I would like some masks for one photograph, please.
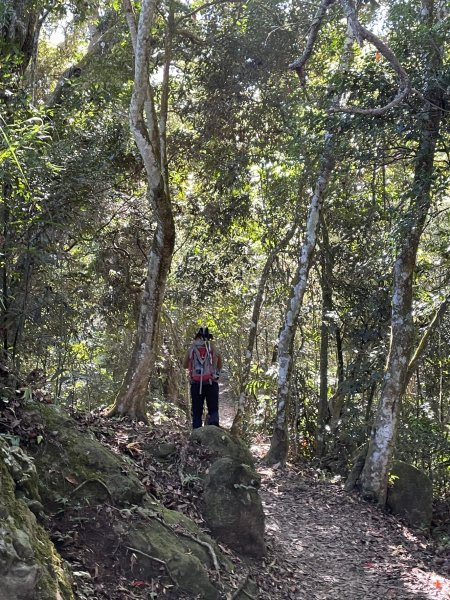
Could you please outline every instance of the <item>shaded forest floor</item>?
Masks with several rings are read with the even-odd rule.
[[[431,540],[417,535],[393,516],[384,513],[355,495],[343,491],[341,482],[331,483],[320,479],[320,473],[307,469],[303,471],[290,466],[284,469],[265,468],[259,464],[258,469],[262,477],[261,493],[266,517],[266,535],[269,551],[268,557],[256,577],[261,588],[261,598],[319,600],[378,600],[382,599],[415,600],[450,599],[450,551],[436,546]],[[235,408],[226,386],[221,393],[221,423],[226,428],[231,425]],[[260,463],[269,446],[258,439],[251,448],[256,460]]]
[[[417,536],[392,516],[387,515],[355,496],[345,493],[339,485],[317,480],[313,476],[290,469],[275,472],[269,469],[260,469],[263,479],[262,495],[266,517],[266,533],[271,554],[276,562],[270,568],[275,591],[266,598],[286,598],[314,600],[377,600],[382,599],[417,600],[450,598],[449,556],[437,556],[431,542]]]
[[[266,516],[267,557],[262,561],[245,561],[223,547],[237,568],[234,574],[224,576],[229,588],[237,590],[248,577],[259,586],[261,600],[378,600],[382,599],[411,600],[450,599],[450,553],[427,538],[416,534],[395,518],[386,514],[352,494],[344,493],[341,482],[333,483],[324,479],[320,472],[291,465],[284,469],[263,468],[260,460],[267,450],[266,440],[256,440],[252,448],[262,480],[261,494]],[[81,418],[79,428],[85,427],[112,450],[125,456],[133,462],[136,472],[150,493],[167,507],[183,512],[203,527],[204,523],[199,510],[202,493],[201,481],[194,477],[190,480],[184,477],[192,472],[204,472],[209,462],[208,452],[188,439],[185,426],[177,425],[176,419],[157,422],[150,428],[118,420],[97,417],[86,422]],[[104,537],[114,513],[105,509],[92,516],[94,521],[88,526],[54,522],[53,536],[62,554],[71,564],[76,585],[76,597],[80,600],[140,600],[152,598],[184,599],[189,597],[175,591],[162,570],[161,577],[149,582],[127,580],[119,575],[119,565],[110,551],[106,564],[104,554],[108,552],[107,545],[99,543],[99,535]],[[235,408],[225,384],[221,392],[221,426],[227,429],[231,424]],[[173,444],[177,450],[165,459],[155,460],[150,449],[162,443]],[[233,600],[235,593],[229,593],[226,600]]]

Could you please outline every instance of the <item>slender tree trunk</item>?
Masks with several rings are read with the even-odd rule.
[[[14,318],[14,330],[11,326],[10,328],[13,332],[12,346],[11,351],[11,357],[15,368],[19,370],[18,357],[18,352],[26,320],[31,282],[34,264],[31,255],[30,246],[27,249],[26,259],[21,278],[21,286],[18,295],[14,299],[14,304],[16,305],[17,309],[16,313],[12,315]]]
[[[20,353],[20,345],[29,307],[30,289],[38,267],[39,267],[38,252],[42,246],[48,244],[48,235],[45,224],[41,226],[32,234],[28,233],[28,238],[25,248],[21,248],[22,252],[13,263],[11,259],[13,242],[10,224],[10,207],[14,197],[10,197],[3,208],[3,236],[5,244],[3,262],[3,294],[0,324],[3,334],[3,341],[5,356],[8,355],[8,359],[15,359]]]
[[[292,366],[292,352],[300,311],[307,285],[309,271],[311,266],[317,235],[318,226],[325,193],[335,164],[335,151],[334,136],[327,132],[326,140],[319,173],[311,200],[309,210],[306,229],[306,236],[301,251],[296,281],[293,287],[291,298],[287,309],[284,326],[280,335],[278,349],[278,383],[276,416],[271,444],[269,451],[265,458],[266,465],[285,461],[288,453],[288,431],[289,385]]]
[[[0,46],[0,58],[4,53],[7,57],[11,52],[11,47],[8,46],[8,41],[12,44],[17,52],[19,49],[20,57],[20,61],[17,61],[14,69],[18,74],[22,75],[26,70],[32,57],[35,39],[35,32],[38,25],[38,12],[35,1],[27,0],[12,0],[6,12],[0,28],[0,35],[7,43]]]
[[[370,387],[368,391],[368,395],[366,409],[365,413],[366,433],[367,437],[370,433],[370,428],[372,408],[373,404],[373,400],[375,395],[377,384],[375,381]]]
[[[333,268],[332,257],[329,244],[327,227],[324,219],[322,217],[321,222],[321,228],[323,243],[321,258],[322,315],[321,330],[320,359],[319,378],[320,376],[316,439],[316,457],[320,459],[325,455],[325,428],[329,419],[328,398],[328,353],[329,347],[330,313],[333,309],[331,280]]]
[[[427,328],[424,332],[420,340],[408,365],[407,382],[408,383],[417,367],[420,360],[425,350],[430,337],[440,323],[448,308],[450,303],[450,295],[448,295],[436,311]],[[418,382],[419,396],[420,394],[420,383],[418,377]],[[418,376],[418,370],[417,372],[417,378]]]
[[[297,272],[290,301],[287,308],[284,325],[279,338],[278,353],[278,383],[276,416],[270,449],[264,460],[268,465],[286,461],[289,445],[288,436],[289,384],[293,366],[292,356],[299,317],[307,284],[309,271],[312,261],[325,193],[335,165],[337,145],[334,138],[343,130],[341,124],[332,131],[326,132],[324,148],[320,164],[319,172],[311,199],[306,227],[306,235],[299,258]],[[301,58],[290,65],[292,69],[297,71],[301,79],[304,66],[310,55],[318,32],[328,7],[333,4],[334,0],[322,0],[311,28],[305,51]],[[354,39],[352,32],[348,28],[342,54],[340,69],[346,69],[353,57],[352,46]],[[340,95],[333,98],[333,108],[337,108],[341,99]]]
[[[297,227],[297,223],[294,223],[281,241],[269,254],[266,260],[259,282],[256,296],[254,301],[244,360],[242,376],[240,387],[239,399],[237,411],[232,424],[231,432],[235,435],[242,433],[242,423],[248,400],[248,395],[247,388],[250,377],[250,373],[258,325],[264,298],[264,293],[267,281],[275,260],[279,252],[284,249],[292,238]]]
[[[412,316],[413,278],[418,247],[431,201],[431,187],[434,168],[434,157],[442,113],[443,93],[438,81],[441,62],[439,50],[431,41],[427,50],[429,56],[428,85],[419,123],[420,136],[415,165],[415,173],[412,188],[409,194],[410,202],[408,211],[404,218],[401,233],[401,245],[394,265],[391,322],[391,333],[390,348],[383,380],[380,401],[372,430],[368,451],[361,477],[362,492],[364,496],[377,501],[381,505],[385,504],[387,488],[388,471],[393,453],[400,411],[400,404],[405,391],[408,379],[408,369],[412,352],[415,332]],[[433,3],[429,1],[423,3],[423,14],[430,27],[431,37],[432,13]]]
[[[134,88],[130,106],[130,125],[147,173],[149,205],[153,210],[157,225],[149,255],[147,277],[140,312],[135,343],[127,373],[112,408],[108,412],[109,416],[117,414],[147,422],[146,407],[148,385],[155,361],[157,351],[159,323],[167,278],[171,263],[175,240],[175,229],[169,192],[161,160],[161,133],[157,120],[152,91],[149,85],[149,64],[151,33],[156,7],[156,0],[143,0],[137,30],[135,28],[131,4],[125,0],[124,6],[133,42],[135,54],[135,75]]]
[[[2,338],[2,360],[7,361],[9,354],[9,348],[8,329],[5,318],[8,312],[9,304],[9,275],[8,271],[9,261],[9,235],[10,229],[9,225],[10,217],[10,186],[4,181],[3,186],[2,226],[2,275],[2,293],[1,316]]]
[[[344,381],[344,371],[345,373],[344,363],[342,343],[342,336],[341,331],[339,325],[336,328],[336,350],[337,372],[337,387],[342,385]]]
[[[38,7],[35,2],[28,0],[11,0],[4,9],[0,26],[0,35],[2,42],[0,46],[0,68],[13,75],[8,80],[8,88],[17,91],[30,61],[36,44],[40,29],[38,17]],[[10,224],[10,214],[14,203],[12,179],[5,175],[2,184],[3,201],[2,220],[3,253],[2,266],[2,297],[1,316],[2,342],[2,357],[6,360],[10,358],[11,343],[13,339],[20,335],[20,324],[23,314],[20,306],[14,306],[14,300],[18,294],[11,290],[11,273],[17,274],[11,264],[11,256],[12,236]],[[15,112],[14,96],[4,94],[0,90],[0,112],[3,122],[9,123],[13,121]],[[24,289],[19,286],[18,292]]]

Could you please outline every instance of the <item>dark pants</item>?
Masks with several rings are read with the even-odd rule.
[[[192,415],[193,423],[193,428],[197,428],[202,426],[202,420],[204,401],[206,400],[208,411],[208,420],[207,424],[219,426],[219,387],[218,382],[214,381],[212,382],[202,382],[201,391],[200,390],[200,382],[191,382]]]

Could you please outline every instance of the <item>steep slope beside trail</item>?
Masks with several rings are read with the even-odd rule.
[[[262,477],[261,493],[266,517],[266,537],[268,544],[268,554],[263,567],[254,565],[252,575],[258,582],[263,600],[377,600],[384,599],[407,600],[450,600],[450,556],[449,552],[436,555],[431,543],[426,538],[418,536],[394,517],[386,514],[356,495],[344,492],[341,485],[322,481],[310,474],[302,474],[292,468],[280,469],[265,468],[260,465],[258,469]],[[221,424],[227,428],[231,425],[235,407],[225,384],[221,396]],[[251,449],[257,458],[263,456],[267,448],[255,444]]]

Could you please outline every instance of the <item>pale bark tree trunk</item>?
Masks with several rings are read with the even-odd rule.
[[[341,129],[339,125],[333,132],[326,132],[324,148],[320,164],[319,172],[311,199],[306,227],[306,236],[299,255],[298,268],[290,300],[287,309],[284,324],[280,334],[278,348],[278,378],[276,415],[270,449],[263,461],[268,465],[285,462],[289,450],[288,430],[289,388],[293,364],[292,357],[299,317],[307,285],[309,272],[312,262],[325,193],[335,165],[335,154],[337,146],[335,139]],[[291,68],[297,71],[302,79],[304,65],[311,54],[314,42],[328,6],[332,4],[334,0],[322,0],[315,19],[311,28],[305,51],[300,59],[291,64]],[[347,67],[353,55],[351,49],[353,38],[349,30],[343,49],[340,69]],[[340,104],[340,97],[335,97],[333,103],[334,107]]]
[[[284,326],[279,337],[278,352],[278,383],[276,416],[270,449],[264,460],[269,465],[285,461],[288,453],[288,410],[290,377],[292,369],[292,351],[299,317],[307,284],[309,271],[311,266],[316,241],[320,215],[325,194],[335,163],[335,152],[334,135],[327,133],[320,169],[310,204],[306,230],[306,235],[299,258],[299,263],[296,281],[293,287],[291,298],[287,309]]]
[[[421,338],[408,365],[407,378],[407,384],[408,384],[413,374],[417,368],[420,360],[426,348],[429,339],[439,325],[449,306],[450,302],[450,295],[445,298],[436,311]]]
[[[279,342],[279,368],[276,419],[270,449],[264,460],[268,464],[286,461],[288,450],[288,433],[287,429],[288,417],[289,381],[292,365],[292,357],[290,351],[293,347],[296,328],[306,288],[308,273],[311,262],[316,239],[317,229],[324,194],[334,166],[334,144],[331,137],[326,143],[315,191],[311,202],[307,228],[307,235],[299,261],[299,277],[295,285]],[[365,40],[370,41],[386,59],[397,74],[399,81],[398,93],[393,100],[384,106],[374,109],[365,109],[357,107],[342,107],[340,101],[336,99],[329,113],[355,113],[363,115],[381,115],[402,102],[407,96],[410,90],[410,83],[407,75],[393,52],[378,37],[361,25],[357,17],[356,10],[353,0],[339,0],[347,18],[349,33],[344,47],[342,67],[347,66],[351,56],[351,43],[354,38],[361,44]],[[294,61],[289,67],[297,72],[301,80],[304,81],[304,68],[311,55],[328,8],[333,4],[336,0],[321,0],[311,27],[305,49],[301,57]]]
[[[171,263],[175,239],[175,228],[165,170],[162,166],[164,159],[161,153],[161,135],[165,144],[165,131],[158,124],[152,91],[149,84],[149,64],[151,33],[156,7],[156,0],[143,0],[137,30],[131,5],[129,0],[124,0],[124,7],[133,42],[135,54],[135,77],[133,93],[130,105],[130,126],[146,170],[148,186],[148,197],[157,225],[149,255],[147,277],[139,317],[136,338],[129,366],[120,390],[113,406],[108,412],[109,416],[117,414],[148,422],[146,407],[149,381],[154,366],[157,348],[159,323],[167,278]],[[166,49],[166,63],[171,59]],[[164,85],[168,85],[167,77]]]
[[[272,267],[277,256],[281,250],[285,248],[293,236],[297,227],[297,223],[294,224],[281,241],[269,254],[267,258],[261,274],[256,296],[254,301],[244,360],[242,376],[240,386],[238,406],[231,429],[232,434],[239,435],[242,433],[242,426],[245,412],[248,400],[248,394],[247,389],[250,378],[250,373],[258,325],[264,298],[264,292]]]
[[[443,93],[438,80],[442,62],[438,48],[431,39],[428,47],[424,49],[428,58],[427,88],[424,95],[424,102],[418,124],[421,131],[415,164],[415,172],[412,188],[409,194],[410,201],[407,213],[403,219],[403,226],[401,230],[401,243],[393,271],[393,282],[390,349],[383,380],[380,401],[372,430],[369,446],[360,481],[363,495],[376,501],[381,505],[385,504],[390,463],[393,453],[398,425],[401,401],[405,391],[408,379],[408,370],[413,348],[415,330],[412,316],[413,282],[417,251],[431,201],[431,187],[434,168],[434,157],[442,113]],[[430,28],[430,39],[433,20],[433,1],[427,0],[422,3],[424,20]]]
[[[319,384],[319,396],[317,422],[316,437],[316,457],[320,459],[324,456],[326,450],[325,445],[325,429],[329,419],[328,396],[328,360],[329,344],[330,322],[330,313],[333,309],[333,305],[331,281],[333,269],[333,259],[329,243],[327,225],[322,217],[321,222],[322,243],[321,264],[322,312],[320,353]]]

